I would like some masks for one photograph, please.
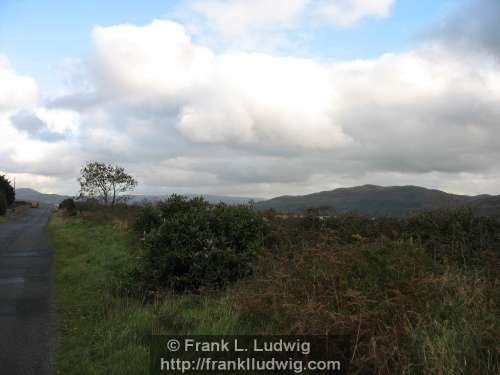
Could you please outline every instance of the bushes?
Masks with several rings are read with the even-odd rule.
[[[402,230],[404,237],[421,243],[436,260],[451,260],[466,268],[482,265],[485,252],[491,250],[497,250],[500,246],[500,217],[476,217],[469,208],[461,208],[452,210],[440,210],[421,213],[411,216],[404,221]]]
[[[2,216],[6,214],[7,208],[7,200],[3,191],[0,190],[0,216]]]
[[[311,217],[282,219],[274,215],[267,215],[266,220],[269,224],[265,226],[261,216],[247,206],[211,205],[201,198],[189,199],[173,196],[156,208],[149,206],[141,209],[135,224],[135,230],[144,236],[144,251],[136,275],[149,289],[170,288],[178,291],[195,290],[205,287],[221,287],[252,273],[257,249],[265,246],[269,252],[281,252],[293,256],[302,249],[324,243],[325,233],[331,246],[398,243],[414,244],[423,250],[435,262],[442,264],[453,264],[465,269],[482,270],[491,275],[496,275],[495,266],[499,257],[500,237],[500,218],[474,217],[470,211],[465,209],[443,210],[418,214],[405,218],[380,218],[374,219],[357,215],[342,215],[326,220],[311,221]]]
[[[156,209],[149,207],[144,208],[138,218],[135,230],[145,231],[144,254],[136,274],[146,288],[157,288],[166,287],[177,291],[196,290],[207,288],[222,287],[251,273],[257,252],[261,245],[264,227],[261,217],[247,206],[211,205],[202,198],[189,199],[174,195]]]
[[[161,218],[161,212],[149,205],[143,208],[139,213],[134,225],[134,230],[140,234],[150,233],[154,229],[159,227],[162,221]]]
[[[0,191],[4,194],[4,198],[6,201],[7,208],[15,202],[15,192],[14,188],[10,182],[4,175],[0,175]]]
[[[271,228],[272,237],[267,237],[265,242],[272,247],[292,246],[297,243],[315,244],[323,231],[332,231],[331,240],[338,244],[367,243],[385,241],[406,241],[421,245],[435,261],[446,262],[452,262],[465,269],[469,269],[481,267],[491,263],[486,254],[491,253],[500,256],[500,217],[477,217],[469,208],[458,208],[422,212],[403,218],[372,218],[360,215],[350,214],[344,214],[323,220],[307,216],[299,218],[280,219],[272,215],[266,214]],[[311,225],[312,219],[316,220]]]
[[[76,205],[73,199],[71,198],[66,198],[68,199],[64,199],[59,205],[59,209],[64,210],[67,216],[74,216],[77,214],[77,210]]]

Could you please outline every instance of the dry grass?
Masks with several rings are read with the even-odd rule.
[[[403,374],[496,374],[500,372],[500,301],[498,289],[500,283],[497,275],[477,270],[468,272],[455,264],[438,262],[421,246],[404,241],[380,240],[368,243],[354,239],[352,244],[340,244],[337,231],[322,229],[318,240],[303,244],[290,251],[289,247],[278,247],[261,258],[254,278],[243,282],[235,292],[235,301],[242,318],[252,322],[256,331],[263,333],[329,334],[346,334],[351,336],[354,373]]]

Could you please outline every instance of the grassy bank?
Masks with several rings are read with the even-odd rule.
[[[213,296],[192,296],[174,297],[166,295],[157,298],[158,302],[146,305],[134,299],[119,296],[115,291],[119,288],[120,275],[126,272],[132,261],[134,250],[131,236],[124,230],[113,224],[104,224],[88,219],[64,219],[59,215],[54,215],[50,221],[49,228],[55,251],[55,280],[60,330],[60,342],[57,358],[57,373],[68,375],[79,374],[86,375],[101,374],[132,375],[148,373],[149,360],[148,335],[161,324],[162,330],[172,333],[222,333],[234,331],[235,319],[226,299]]]
[[[131,282],[128,273],[143,254],[137,238],[130,229],[135,213],[121,207],[122,212],[100,211],[71,218],[54,215],[49,226],[56,253],[56,285],[62,336],[58,357],[58,372],[64,374],[146,374],[148,367],[148,336],[152,331],[173,334],[346,334],[352,338],[353,368],[357,373],[400,374],[497,374],[500,370],[500,282],[499,273],[500,259],[497,244],[500,229],[496,221],[469,218],[465,213],[438,213],[407,220],[388,220],[374,221],[357,217],[344,217],[325,222],[309,217],[294,219],[266,218],[268,227],[264,246],[255,265],[254,274],[219,292],[173,293],[160,287],[132,297],[123,296],[123,285]]]

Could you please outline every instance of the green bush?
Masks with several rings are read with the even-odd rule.
[[[176,291],[197,290],[204,288],[219,288],[252,273],[257,251],[261,246],[264,226],[260,215],[247,206],[211,205],[202,198],[189,199],[173,195],[157,209],[149,207],[145,208],[139,218],[137,226],[146,232],[144,244],[144,255],[140,266],[136,274],[148,289],[167,287]]]
[[[15,192],[14,188],[11,183],[4,175],[0,175],[0,191],[2,191],[4,195],[5,200],[6,198],[7,207],[11,205],[15,202]]]
[[[499,249],[500,245],[500,217],[480,217],[474,216],[472,211],[468,207],[449,210],[439,210],[420,213],[409,217],[403,222],[402,231],[404,237],[420,243],[433,255],[434,259],[445,259],[455,261],[464,267],[476,266],[482,262],[481,258],[486,251]]]
[[[160,225],[162,221],[161,216],[161,211],[149,205],[144,207],[139,213],[134,224],[134,230],[140,234],[147,233],[154,229],[157,229]]]
[[[73,199],[71,198],[66,198],[68,199],[64,199],[59,205],[59,209],[64,210],[67,215],[71,216],[75,216],[77,212],[77,208],[75,203]]]
[[[3,191],[0,190],[0,216],[2,216],[6,214],[7,208],[7,200]]]

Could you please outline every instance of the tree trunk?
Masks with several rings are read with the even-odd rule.
[[[114,183],[113,186],[113,193],[112,202],[112,206],[116,205],[115,204],[116,194],[116,187]]]

